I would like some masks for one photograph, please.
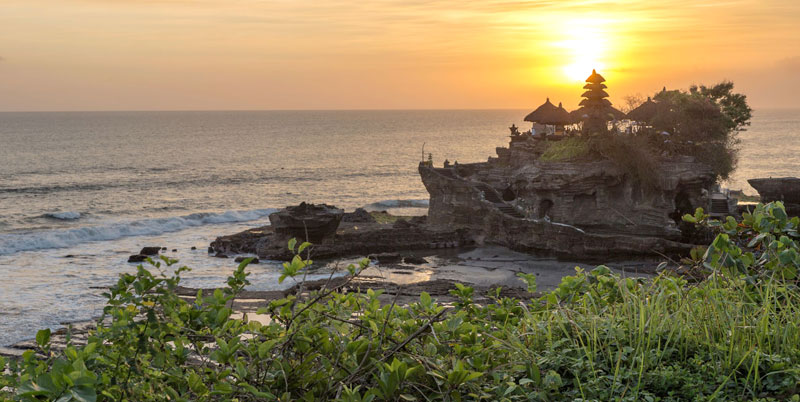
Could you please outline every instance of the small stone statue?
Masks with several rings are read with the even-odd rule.
[[[519,129],[515,124],[511,124],[513,125],[509,127],[512,136],[516,136],[520,135]]]

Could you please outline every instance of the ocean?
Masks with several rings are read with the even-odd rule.
[[[349,210],[359,207],[403,213],[420,213],[427,205],[427,194],[415,170],[423,152],[432,154],[437,166],[446,159],[463,163],[483,161],[495,154],[495,147],[507,145],[510,124],[526,129],[530,125],[521,121],[527,110],[443,110],[435,111],[305,111],[0,113],[0,334],[0,346],[31,337],[38,329],[96,317],[102,306],[101,290],[115,282],[119,273],[131,271],[135,265],[125,261],[143,246],[165,246],[168,254],[194,269],[186,275],[185,286],[220,287],[236,264],[231,260],[210,258],[205,250],[213,238],[268,223],[267,215],[279,208],[304,201],[329,203]],[[797,175],[800,162],[800,110],[756,110],[750,129],[741,133],[740,167],[726,186],[756,194],[746,183],[747,178]],[[291,284],[278,285],[279,265],[269,263],[250,266],[252,289],[277,289]]]

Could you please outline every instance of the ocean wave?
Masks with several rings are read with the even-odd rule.
[[[427,208],[429,205],[429,199],[396,199],[394,200],[385,200],[372,203],[365,205],[363,208],[368,211],[375,211],[386,210],[392,208]]]
[[[82,217],[81,213],[77,212],[69,211],[64,212],[45,213],[43,217],[56,219],[61,220],[76,220]]]
[[[70,247],[89,242],[114,240],[124,237],[134,236],[157,235],[165,233],[178,231],[188,228],[212,224],[243,222],[256,220],[267,216],[277,209],[259,209],[246,211],[229,211],[221,213],[195,213],[183,216],[146,219],[112,223],[62,230],[56,230],[19,234],[0,234],[0,255],[12,254],[18,252],[45,249]]]

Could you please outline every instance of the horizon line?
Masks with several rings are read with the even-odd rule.
[[[369,111],[473,111],[532,110],[539,106],[531,107],[483,108],[366,108],[338,109],[334,108],[330,109],[317,109],[313,108],[305,109],[300,108],[294,109],[186,109],[117,109],[95,110],[83,109],[75,110],[0,110],[0,114],[21,113],[129,113],[144,113],[163,112],[167,113],[184,112],[346,112]],[[753,107],[754,112],[759,109],[766,110],[800,110],[800,105],[793,106],[777,106]]]

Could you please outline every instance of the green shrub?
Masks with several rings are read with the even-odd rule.
[[[650,190],[658,188],[660,175],[657,163],[659,157],[653,152],[658,152],[649,144],[647,136],[625,136],[607,134],[591,138],[591,149],[605,159],[609,160],[627,175],[640,184],[643,189]]]
[[[124,274],[108,294],[104,316],[84,347],[71,346],[61,353],[52,352],[47,329],[37,335],[38,350],[26,352],[22,359],[7,362],[9,368],[0,378],[0,399],[88,401],[100,400],[282,400],[333,400],[344,401],[411,400],[569,401],[578,400],[671,401],[696,400],[799,400],[800,368],[800,292],[786,268],[795,263],[797,218],[788,219],[780,204],[768,204],[739,222],[713,223],[700,211],[689,219],[724,230],[708,248],[702,263],[712,273],[706,281],[689,286],[684,278],[663,274],[651,280],[621,278],[604,266],[565,277],[558,288],[529,303],[499,296],[499,291],[490,293],[490,303],[474,304],[474,289],[459,284],[451,292],[457,301],[450,307],[439,304],[423,291],[418,301],[405,306],[380,300],[382,291],[344,291],[370,262],[348,267],[348,280],[333,282],[317,291],[303,292],[270,302],[260,313],[271,315],[270,323],[231,318],[233,301],[248,283],[245,261],[231,275],[226,288],[188,302],[174,293],[186,268],[173,269],[175,260],[149,261],[155,274],[140,266],[134,274]],[[310,263],[307,255],[284,264],[284,276],[301,279]],[[298,254],[309,245],[292,242],[290,248]],[[764,249],[760,255],[745,248]]]

